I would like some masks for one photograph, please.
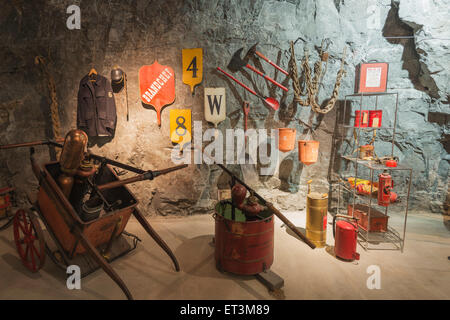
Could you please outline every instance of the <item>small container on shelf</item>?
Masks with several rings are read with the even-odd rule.
[[[358,219],[358,224],[363,230],[371,232],[386,232],[388,229],[388,216],[377,210],[366,205],[358,204],[353,205],[349,204],[347,208],[348,210],[348,215],[354,217]],[[370,222],[369,219],[369,209],[370,211]]]

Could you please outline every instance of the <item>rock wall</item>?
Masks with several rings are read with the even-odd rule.
[[[116,136],[111,142],[93,141],[92,151],[148,170],[168,166],[172,147],[169,137],[169,109],[191,108],[193,120],[203,121],[203,130],[212,126],[203,119],[203,87],[223,87],[227,89],[227,119],[218,126],[223,133],[226,128],[243,128],[242,101],[249,100],[251,104],[249,128],[268,128],[290,127],[297,129],[297,139],[310,135],[321,142],[319,161],[309,167],[298,162],[297,147],[292,153],[281,153],[275,177],[261,177],[250,167],[229,166],[243,176],[282,209],[301,209],[304,205],[305,182],[313,178],[313,188],[327,191],[329,182],[346,166],[338,159],[332,141],[337,136],[336,119],[342,116],[344,95],[353,93],[355,66],[362,61],[378,60],[389,62],[388,91],[399,92],[399,111],[394,152],[403,163],[413,168],[412,193],[412,208],[440,212],[448,192],[449,152],[449,76],[450,56],[449,1],[326,0],[322,1],[228,0],[172,0],[82,1],[37,0],[33,1],[7,1],[0,12],[0,85],[0,144],[51,138],[50,102],[46,76],[34,62],[36,55],[44,56],[55,82],[63,133],[75,127],[78,84],[81,78],[93,67],[108,78],[112,67],[117,64],[127,72],[130,121],[126,121],[125,93],[115,94],[118,113]],[[261,94],[276,97],[282,105],[276,113],[216,71],[216,66],[226,67],[234,52],[243,46],[245,50],[257,42],[259,50],[286,69],[289,62],[289,41],[295,41],[298,66],[305,48],[309,50],[311,64],[318,59],[318,49],[323,39],[329,39],[329,62],[319,95],[319,102],[325,104],[331,95],[343,48],[347,46],[346,63],[347,74],[340,89],[340,99],[331,113],[320,116],[294,102],[291,80],[264,62],[256,59],[250,62],[289,87],[290,91],[285,93],[250,72],[235,73],[236,77],[254,86]],[[188,169],[151,181],[130,186],[140,200],[140,207],[148,214],[189,214],[209,211],[217,196],[217,185],[226,185],[227,180],[215,166],[191,165]],[[156,60],[163,65],[169,65],[176,71],[176,101],[162,111],[162,127],[157,127],[155,111],[142,107],[139,96],[138,71],[142,65],[151,64]],[[1,151],[0,158],[0,181],[15,185],[21,191],[33,190],[37,185],[28,162],[28,149]],[[191,96],[189,87],[181,82],[181,48],[204,48],[204,68],[203,81]],[[67,7],[73,3],[81,7],[81,30],[70,30],[66,27]],[[379,155],[391,153],[390,134],[379,130],[375,146]],[[44,147],[38,147],[39,160],[44,161],[50,156]],[[392,123],[395,114],[391,111],[384,114],[385,125]],[[396,101],[380,99],[379,103],[390,104],[394,107]],[[338,146],[350,152],[348,142]],[[346,141],[351,143],[351,132],[346,132]]]

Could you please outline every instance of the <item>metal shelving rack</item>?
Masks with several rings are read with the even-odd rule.
[[[398,166],[393,168],[372,161],[359,159],[357,154],[356,157],[339,154],[342,160],[352,162],[354,166],[354,171],[355,185],[358,178],[358,167],[362,166],[366,168],[370,171],[370,181],[374,181],[375,176],[375,172],[387,170],[391,173],[392,171],[405,172],[409,172],[409,176],[406,193],[401,196],[406,199],[403,226],[403,230],[399,232],[388,224],[387,232],[376,232],[370,231],[370,221],[371,211],[374,206],[378,206],[376,200],[374,201],[373,196],[365,196],[357,193],[356,188],[352,188],[346,181],[339,177],[337,182],[338,186],[338,202],[337,213],[347,214],[347,207],[341,208],[341,197],[344,201],[343,194],[344,191],[351,193],[353,208],[355,206],[357,199],[363,201],[368,199],[368,226],[366,231],[359,226],[359,232],[358,243],[366,250],[384,250],[379,247],[374,247],[374,244],[378,246],[382,243],[386,243],[392,245],[386,250],[399,250],[403,252],[405,240],[406,228],[412,173],[412,168],[398,164]],[[398,106],[398,93],[359,93],[359,94],[345,95],[344,106],[343,122],[345,121],[347,109],[347,101],[354,101],[355,98],[359,98],[359,105],[360,115],[362,115],[363,103],[364,97],[375,97],[375,106],[374,110],[378,110],[378,101],[380,96],[396,96],[394,121],[392,127],[356,127],[342,123],[338,124],[340,132],[341,148],[344,144],[345,134],[345,128],[356,130],[356,140],[354,140],[353,151],[360,147],[361,130],[392,130],[391,151],[391,156],[394,156],[395,135],[396,131]],[[392,204],[384,208],[384,214],[388,216],[389,207],[396,206]],[[364,107],[365,110],[373,108]],[[350,106],[350,112],[353,110]],[[370,192],[372,195],[372,186]]]

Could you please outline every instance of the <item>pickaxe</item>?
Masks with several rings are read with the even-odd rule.
[[[241,53],[243,50],[243,48],[239,48],[233,56],[227,68],[234,72],[238,71],[245,67],[251,70],[259,75],[263,77],[267,80],[271,82],[283,90],[287,92],[289,88],[287,88],[273,79],[266,75],[249,64],[248,65],[247,61],[248,60],[247,55],[245,59],[241,59]]]
[[[263,55],[263,54],[256,50],[256,47],[258,43],[257,43],[251,47],[248,51],[245,57],[245,59],[247,59],[252,56],[256,55],[264,60],[270,64],[278,70],[284,74],[288,76],[289,74],[289,73],[280,67]]]

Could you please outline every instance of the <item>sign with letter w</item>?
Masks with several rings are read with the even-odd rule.
[[[218,123],[226,119],[226,97],[225,88],[205,88],[204,93],[205,94],[204,99],[204,109],[205,117],[206,121],[213,123],[216,128]]]

